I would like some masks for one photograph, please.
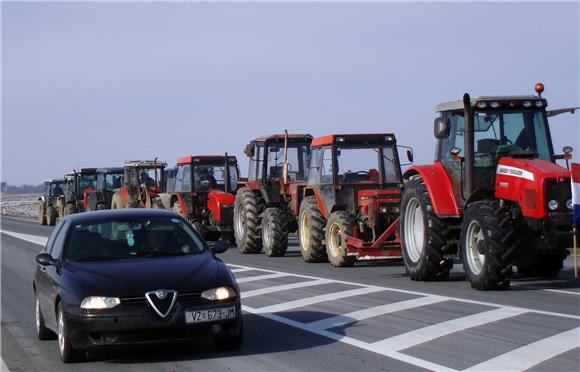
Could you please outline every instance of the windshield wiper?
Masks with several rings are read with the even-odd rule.
[[[154,257],[173,256],[180,256],[185,255],[188,253],[180,252],[162,251],[156,250],[158,251],[152,251],[137,255],[139,256],[137,257]]]

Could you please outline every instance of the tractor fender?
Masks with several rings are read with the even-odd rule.
[[[40,200],[43,204],[45,201],[45,197],[44,196],[40,196],[38,199],[39,202]]]
[[[167,210],[171,210],[172,202],[171,204],[172,199],[172,195],[167,193],[161,193],[157,195],[159,196],[158,197],[161,202],[163,206],[163,209]]]
[[[207,207],[211,214],[214,221],[218,222],[222,221],[221,211],[222,207],[224,208],[229,207],[233,208],[235,201],[235,196],[229,193],[224,192],[219,190],[213,190],[208,193],[207,198]]]
[[[405,172],[403,176],[404,180],[408,180],[413,176],[418,175],[422,178],[429,193],[435,214],[439,216],[453,217],[457,217],[461,215],[461,211],[457,203],[457,199],[450,181],[443,167],[440,162],[436,161],[431,165],[417,165],[409,167]]]

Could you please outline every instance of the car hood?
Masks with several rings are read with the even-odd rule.
[[[187,293],[200,292],[223,284],[220,266],[225,266],[222,262],[215,259],[210,253],[202,253],[197,255],[173,257],[143,258],[122,260],[87,262],[66,262],[63,268],[63,273],[69,277],[67,281],[75,292],[82,296],[99,295],[117,297],[141,297],[147,292],[160,289],[176,290],[180,293]]]

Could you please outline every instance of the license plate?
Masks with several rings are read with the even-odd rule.
[[[213,321],[235,318],[235,308],[233,305],[232,307],[211,309],[203,310],[185,310],[185,319],[186,323],[197,323]]]

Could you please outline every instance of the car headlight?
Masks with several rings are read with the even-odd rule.
[[[213,301],[222,300],[235,297],[237,296],[236,292],[232,288],[224,286],[225,287],[220,287],[204,291],[201,295],[202,298]]]
[[[115,297],[91,296],[85,298],[80,305],[81,309],[89,309],[93,310],[98,309],[111,309],[117,306],[121,303],[120,299]]]
[[[573,206],[572,199],[568,199],[565,204],[568,209],[571,210],[572,210]]]
[[[548,208],[553,211],[557,209],[559,205],[557,201],[555,200],[550,200],[548,203]]]

